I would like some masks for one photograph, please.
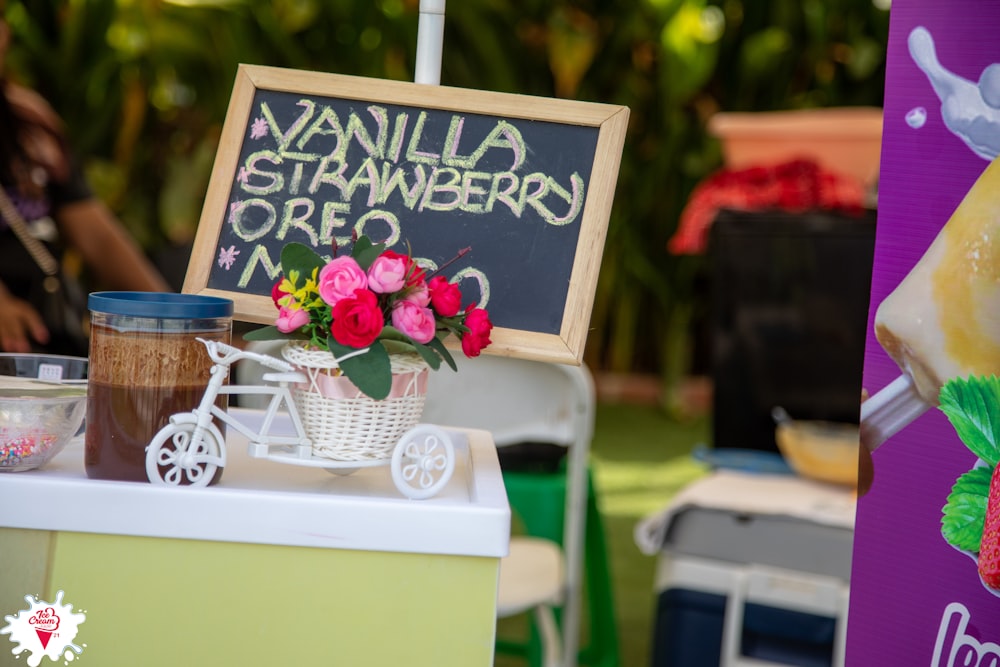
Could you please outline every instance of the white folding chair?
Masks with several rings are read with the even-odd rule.
[[[501,618],[533,611],[543,646],[546,667],[576,665],[580,637],[589,453],[593,433],[596,403],[592,377],[586,367],[485,355],[474,359],[456,358],[458,373],[445,367],[430,376],[423,421],[444,426],[490,430],[498,447],[528,442],[540,442],[567,447],[566,506],[562,546],[545,539],[515,535],[511,540],[509,555],[500,561],[497,616]],[[556,624],[552,610],[561,608],[561,625]]]

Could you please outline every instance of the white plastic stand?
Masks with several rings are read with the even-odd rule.
[[[420,0],[418,32],[414,83],[436,85],[440,84],[440,72],[442,56],[445,8],[447,0]]]

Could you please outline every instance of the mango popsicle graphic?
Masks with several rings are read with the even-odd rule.
[[[899,377],[861,405],[861,441],[872,451],[931,407],[937,405],[940,389],[949,379],[974,375],[987,376],[1000,373],[1000,163],[1000,159],[993,161],[980,176],[917,264],[889,296],[879,305],[875,318],[875,337],[903,372]]]

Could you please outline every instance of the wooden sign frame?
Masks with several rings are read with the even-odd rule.
[[[253,65],[239,66],[183,288],[183,292],[228,297],[235,302],[235,320],[271,325],[277,314],[270,296],[209,288],[209,281],[242,149],[252,111],[253,101],[258,90],[283,92],[379,104],[395,104],[430,110],[484,115],[515,120],[532,120],[596,128],[598,136],[580,223],[580,229],[559,334],[553,334],[495,327],[491,346],[484,351],[491,354],[570,364],[581,364],[592,308],[629,115],[628,107],[349,76]]]

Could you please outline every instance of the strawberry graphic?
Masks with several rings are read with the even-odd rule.
[[[947,543],[970,555],[978,552],[978,574],[983,586],[992,593],[1000,597],[1000,376],[993,375],[986,377],[954,378],[945,383],[940,393],[939,407],[949,420],[960,440],[978,459],[977,464],[957,478],[942,510],[941,533]]]
[[[1000,464],[993,468],[987,503],[986,514],[978,558],[978,571],[984,583],[989,587],[995,590],[1000,590]]]

